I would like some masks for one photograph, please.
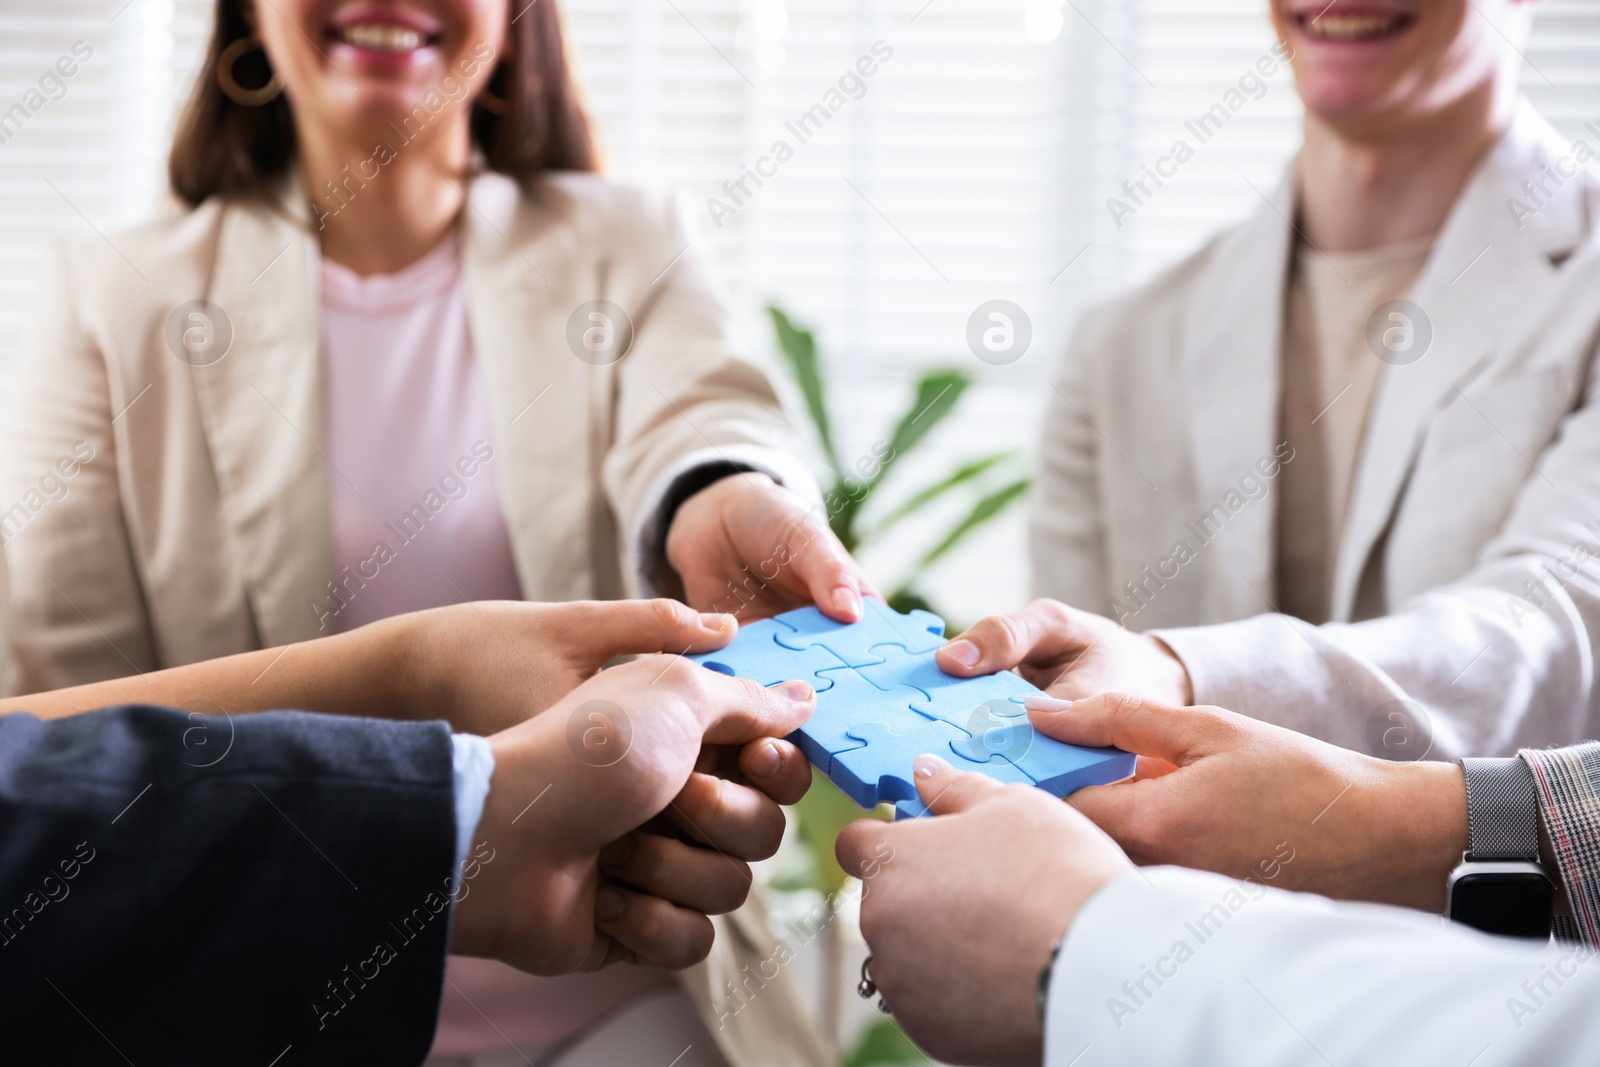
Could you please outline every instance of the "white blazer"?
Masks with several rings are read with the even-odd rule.
[[[1572,160],[1572,149],[1524,101],[1508,130],[1470,178],[1441,231],[1412,297],[1432,323],[1432,345],[1416,363],[1387,367],[1370,411],[1334,575],[1333,623],[1316,627],[1274,612],[1274,480],[1285,451],[1278,436],[1280,338],[1296,196],[1292,176],[1253,216],[1145,286],[1086,315],[1062,367],[1046,426],[1030,537],[1035,590],[1159,634],[1187,664],[1198,703],[1218,704],[1353,748],[1379,750],[1407,700],[1422,730],[1395,755],[1487,755],[1597,736],[1600,696],[1593,673],[1600,633],[1600,384],[1595,375],[1600,318],[1600,178]],[[1523,182],[1543,180],[1548,194],[1530,198]]]
[[[1326,1064],[1395,1067],[1556,1067],[1600,1062],[1600,971],[1594,946],[1496,939],[1409,909],[1342,903],[1176,868],[1151,868],[1108,884],[1081,909],[1054,965],[1046,1018],[1046,1067],[1200,1067],[1319,1067]]]

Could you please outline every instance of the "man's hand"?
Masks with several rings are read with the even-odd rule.
[[[717,745],[749,774],[776,782],[773,792],[794,795],[796,774],[764,740],[790,732],[810,717],[815,697],[809,686],[794,681],[772,689],[718,674],[675,656],[654,656],[610,669],[580,686],[547,712],[491,738],[497,765],[476,837],[471,878],[463,880],[453,928],[453,952],[497,958],[528,971],[545,975],[594,970],[620,960],[681,969],[706,957],[713,937],[707,914],[738,907],[749,889],[749,870],[741,858],[775,847],[771,802],[738,783],[705,781],[695,768]],[[663,814],[677,797],[679,813],[693,809],[702,838],[734,851],[724,857],[688,843],[634,832]],[[691,797],[698,788],[717,798],[705,804]]]
[[[958,1063],[1038,1065],[1042,1054],[1042,1032],[1036,1005],[1036,985],[1054,942],[1063,936],[1081,907],[1101,886],[1134,868],[1113,842],[1068,806],[1034,787],[1002,784],[980,774],[956,772],[939,757],[923,756],[914,765],[919,795],[937,817],[889,823],[865,819],[845,828],[835,848],[842,866],[865,882],[860,924],[872,955],[870,974],[885,1001],[913,1039],[937,1059]]]
[[[748,862],[771,858],[781,842],[786,822],[781,806],[799,802],[812,782],[811,766],[797,747],[785,740],[764,738],[742,745],[705,745],[688,781],[662,814],[641,829],[610,844],[600,855],[601,873],[648,895],[710,915],[730,912],[742,905],[752,883]]]
[[[825,614],[841,622],[856,622],[863,616],[862,597],[880,595],[828,527],[826,521],[808,509],[803,499],[762,474],[748,473],[723,477],[685,501],[675,515],[666,540],[666,559],[681,578],[689,604],[702,610],[734,613],[743,624],[813,603]]]
[[[1068,799],[1142,864],[1175,864],[1329,896],[1442,911],[1448,874],[1467,847],[1466,800],[1459,767],[1438,762],[1389,763],[1217,708],[1177,708],[1120,694],[1071,702],[1037,698],[1028,700],[1031,723],[1044,735],[1084,747],[1112,745],[1139,754],[1139,772],[1133,780],[1080,790]]]
[[[738,630],[733,616],[699,613],[670,598],[640,601],[544,603],[500,602],[469,603],[396,617],[344,635],[347,639],[367,634],[372,642],[388,642],[397,652],[395,692],[407,717],[445,718],[459,731],[488,735],[510,727],[550,707],[618,656],[666,652],[682,654],[712,651],[725,646]]]
[[[1037,600],[1017,612],[985,618],[938,651],[937,664],[948,673],[961,678],[989,674],[1004,669],[1015,669],[1030,682],[1056,696],[1070,700],[1112,691],[1133,693],[1165,703],[1187,705],[1194,699],[1187,670],[1175,654],[1159,639],[1129,631],[1109,619],[1050,600]]]

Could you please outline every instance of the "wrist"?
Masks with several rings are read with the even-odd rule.
[[[1410,764],[1382,764],[1387,781],[1381,791],[1383,810],[1372,814],[1371,825],[1384,827],[1389,832],[1377,844],[1371,867],[1375,876],[1370,899],[1440,913],[1444,911],[1448,879],[1469,846],[1468,817],[1465,787],[1461,768],[1453,763],[1424,761]]]
[[[457,893],[451,943],[452,954],[485,957],[495,956],[509,902],[501,898],[505,895],[502,875],[516,875],[510,868],[518,865],[523,849],[512,850],[502,832],[511,826],[528,800],[522,798],[519,779],[527,779],[527,759],[521,743],[502,734],[487,738],[495,763],[468,855],[486,858],[469,879],[463,870]],[[537,898],[537,887],[531,884],[517,887],[532,899]],[[499,857],[505,857],[498,867],[492,861]],[[519,834],[518,845],[527,844]],[[542,868],[535,864],[531,869],[536,872]]]

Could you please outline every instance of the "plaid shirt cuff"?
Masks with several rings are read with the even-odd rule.
[[[1558,922],[1557,936],[1575,934],[1590,945],[1600,944],[1600,742],[1588,742],[1582,745],[1557,749],[1522,749],[1519,754],[1532,769],[1538,790],[1541,815],[1572,910],[1571,924]]]

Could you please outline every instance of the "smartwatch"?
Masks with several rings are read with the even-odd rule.
[[[1449,877],[1446,914],[1451,920],[1495,935],[1544,939],[1550,937],[1555,886],[1539,862],[1539,813],[1537,789],[1531,768],[1520,758],[1465,758],[1457,761],[1462,768],[1466,787],[1469,830],[1469,850]]]

